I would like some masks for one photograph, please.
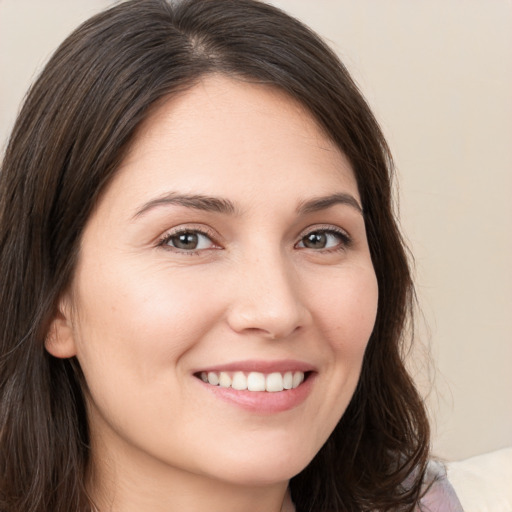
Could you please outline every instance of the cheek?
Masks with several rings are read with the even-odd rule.
[[[116,432],[122,437],[138,443],[150,432],[154,433],[154,443],[158,444],[158,439],[166,439],[165,430],[180,428],[170,411],[190,411],[188,389],[183,385],[188,375],[184,363],[187,355],[211,328],[217,317],[217,313],[212,302],[191,279],[180,279],[180,272],[174,272],[172,280],[156,269],[132,271],[119,266],[97,271],[95,279],[77,281],[81,293],[76,297],[79,316],[76,326],[77,354],[88,388],[88,402],[91,426],[97,432]],[[156,446],[154,452],[161,450],[162,446]]]
[[[87,377],[87,372],[117,374],[120,379],[148,381],[155,378],[160,368],[164,369],[171,362],[176,362],[209,330],[217,315],[207,293],[200,293],[202,284],[189,276],[180,279],[180,272],[173,272],[171,279],[157,269],[143,269],[125,268],[120,265],[109,268],[100,268],[82,275],[95,275],[94,280],[78,279],[77,309],[79,313],[77,333],[78,349],[78,358]]]
[[[326,336],[330,343],[333,351],[343,357],[351,355],[356,358],[361,359],[374,326],[378,303],[378,288],[376,276],[371,266],[348,268],[343,273],[331,280],[327,292],[319,297],[317,310],[322,322]]]
[[[322,392],[323,399],[318,405],[318,409],[311,413],[311,417],[322,418],[321,422],[316,422],[317,434],[317,445],[321,446],[332,432],[348,406],[358,383],[366,347],[374,326],[377,311],[378,289],[376,277],[371,264],[361,267],[346,267],[328,280],[324,281],[324,293],[317,293],[313,296],[315,301],[315,320],[322,333],[321,341],[324,350],[327,350],[327,361],[324,377],[321,381],[323,387]]]

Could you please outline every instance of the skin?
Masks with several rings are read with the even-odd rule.
[[[377,307],[377,284],[369,252],[357,185],[349,162],[304,109],[286,95],[268,86],[246,83],[221,76],[210,76],[191,89],[160,104],[139,131],[130,152],[100,200],[83,233],[80,256],[72,285],[62,298],[46,346],[55,357],[77,357],[85,375],[92,448],[91,492],[103,511],[280,511],[289,479],[306,466],[326,440],[347,407],[358,380],[365,349],[374,324]],[[309,394],[297,407],[271,414],[247,410],[218,398],[193,374],[202,368],[248,360],[269,361],[292,359],[312,365],[315,370]],[[217,212],[159,200],[171,194],[200,194],[230,201],[235,211]],[[297,213],[303,203],[336,193],[353,199],[353,205],[345,201]],[[204,231],[196,251],[177,247],[176,231]],[[326,235],[318,245],[307,246],[306,234]]]

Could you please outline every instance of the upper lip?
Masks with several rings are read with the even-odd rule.
[[[245,360],[219,364],[214,365],[197,369],[197,370],[192,373],[207,372],[219,372],[223,371],[230,372],[235,371],[252,372],[269,373],[278,372],[282,373],[290,371],[298,371],[307,372],[316,371],[315,367],[312,364],[297,360],[287,359],[282,360]]]

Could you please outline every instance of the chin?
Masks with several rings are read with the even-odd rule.
[[[216,471],[218,478],[243,486],[265,486],[289,480],[303,470],[310,462],[316,454],[316,450],[305,451],[303,447],[287,447],[287,449],[278,449],[274,447],[268,450],[261,450],[257,453],[252,453],[248,450],[239,452],[228,457],[224,457],[221,466],[217,465]]]

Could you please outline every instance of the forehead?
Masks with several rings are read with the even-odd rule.
[[[201,193],[220,196],[233,195],[245,200],[257,197],[274,198],[279,201],[291,195],[324,195],[332,192],[333,187],[346,189],[358,198],[357,186],[351,166],[346,157],[330,139],[309,112],[299,103],[284,93],[270,86],[255,84],[215,75],[207,77],[192,88],[157,105],[139,129],[134,141],[111,186],[119,194],[157,193],[159,189],[170,188],[181,193]]]

